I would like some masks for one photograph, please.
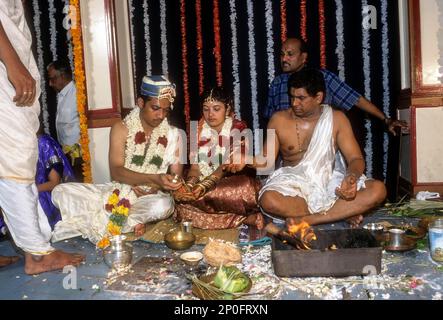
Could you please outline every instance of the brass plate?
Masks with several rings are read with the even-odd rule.
[[[203,290],[193,283],[192,286],[192,293],[198,298],[202,300],[221,300],[228,299],[228,295],[232,299],[238,298],[238,295],[236,298],[236,295],[247,293],[251,290],[252,286],[252,280],[246,275],[247,278],[249,282],[248,285],[243,291],[232,294],[228,293],[224,294],[221,292],[218,294],[214,295],[214,296]],[[212,273],[214,274],[200,276],[199,279],[200,280],[212,286],[216,289],[217,289],[213,283],[213,281],[216,275],[216,273]]]

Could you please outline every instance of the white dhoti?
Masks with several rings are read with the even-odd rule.
[[[65,183],[57,186],[52,192],[52,200],[55,206],[59,208],[63,219],[56,224],[53,232],[52,239],[54,242],[78,236],[88,238],[91,242],[96,243],[106,234],[107,226],[111,213],[106,210],[105,207],[109,196],[116,186],[112,183],[104,184]],[[173,214],[174,210],[174,202],[172,197],[168,194],[159,191],[157,194],[152,194],[141,197],[131,204],[129,211],[128,219],[123,228],[122,233],[132,232],[137,224],[142,224],[167,218]]]
[[[275,191],[280,193],[285,196],[305,198],[310,214],[317,213],[329,210],[334,204],[338,198],[335,193],[335,189],[340,186],[346,172],[346,165],[341,153],[335,151],[333,135],[333,112],[331,107],[324,105],[322,113],[313,133],[309,147],[300,163],[292,167],[283,167],[275,171],[268,179],[259,193],[259,200],[266,191]],[[359,179],[357,184],[358,190],[365,187],[366,176],[362,175]]]
[[[36,99],[34,105],[29,107],[17,107],[13,101],[16,92],[8,77],[6,67],[0,60],[0,109],[2,113],[0,120],[0,205],[3,210],[6,223],[16,244],[26,252],[34,254],[46,254],[54,250],[47,240],[47,235],[42,233],[37,204],[38,200],[38,194],[34,183],[36,167],[38,156],[38,144],[36,135],[39,125],[38,117],[40,110],[38,99],[40,92],[40,76],[31,50],[32,38],[26,22],[21,0],[2,0],[0,4],[0,20],[9,39],[21,61],[36,81]]]

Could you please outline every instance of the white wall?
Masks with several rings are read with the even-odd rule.
[[[133,74],[131,42],[129,23],[129,18],[128,5],[126,0],[115,1],[116,19],[117,27],[118,49],[120,69],[122,104],[124,108],[133,108],[135,104]]]
[[[108,157],[109,147],[109,138],[110,128],[102,128],[98,129],[90,129],[88,130],[90,141],[89,145],[91,154],[91,163],[93,182],[96,183],[103,183],[110,182],[110,177]]]
[[[442,73],[440,71],[441,66],[440,63],[441,56],[443,53],[443,35],[440,31],[443,21],[438,20],[443,14],[440,10],[443,10],[443,4],[437,4],[437,2],[443,2],[443,0],[422,0],[420,3],[421,37],[423,73],[423,84],[426,85],[441,84]]]
[[[83,39],[84,53],[86,73],[86,80],[88,99],[88,104],[89,110],[96,110],[110,108],[112,105],[111,84],[109,71],[107,29],[105,21],[105,9],[103,0],[81,0],[81,12]]]
[[[416,113],[417,137],[417,183],[424,183],[443,182],[443,176],[443,107],[434,108],[417,108]]]

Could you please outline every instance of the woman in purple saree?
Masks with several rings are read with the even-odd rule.
[[[51,200],[51,192],[54,187],[60,183],[65,182],[74,182],[75,180],[73,170],[68,160],[64,154],[59,144],[53,138],[46,134],[38,135],[39,158],[37,164],[36,177],[35,177],[37,188],[39,192],[39,204],[43,210],[48,219],[49,224],[53,230],[55,224],[62,218],[59,211],[53,204]],[[1,216],[0,217],[0,232],[5,232],[5,228],[6,226]]]

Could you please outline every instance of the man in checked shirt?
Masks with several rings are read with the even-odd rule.
[[[289,38],[282,44],[280,59],[283,73],[275,78],[270,86],[268,96],[268,102],[263,114],[264,119],[268,122],[272,115],[277,111],[288,109],[290,105],[288,94],[288,80],[291,74],[305,68],[308,56],[306,41],[296,38]],[[383,112],[372,103],[349,86],[333,73],[325,69],[319,70],[323,73],[326,86],[326,95],[323,103],[334,106],[347,111],[355,105],[359,108],[384,122],[387,129],[394,135],[396,135],[396,128],[408,128],[407,122],[392,119],[387,117]]]

